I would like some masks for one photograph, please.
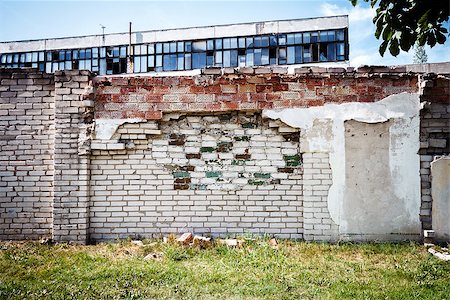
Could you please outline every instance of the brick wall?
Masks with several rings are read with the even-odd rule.
[[[450,154],[450,79],[433,75],[426,75],[421,83],[422,87],[422,100],[424,103],[424,107],[421,111],[420,140],[420,150],[421,168],[420,172],[421,178],[421,194],[422,198],[421,209],[421,218],[424,229],[432,229],[432,222],[431,218],[432,208],[431,185],[431,175],[430,164],[436,156],[446,155]]]
[[[1,82],[0,91],[0,239],[34,239],[42,237],[50,237],[52,233],[52,217],[53,183],[54,170],[53,166],[54,144],[54,88],[53,76],[36,72],[32,70],[8,70],[0,69],[0,78]]]
[[[300,153],[301,132],[280,122],[262,118],[263,109],[319,106],[329,103],[360,102],[375,102],[393,94],[418,92],[416,76],[398,68],[325,69],[317,68],[296,70],[296,74],[286,74],[282,68],[242,68],[238,74],[235,70],[206,70],[203,75],[184,77],[96,77],[91,82],[91,74],[84,71],[69,71],[48,75],[29,70],[1,70],[0,105],[0,239],[20,239],[52,236],[55,240],[85,243],[91,240],[107,240],[132,236],[158,236],[173,232],[191,231],[216,235],[230,235],[250,233],[276,235],[281,237],[331,241],[339,239],[339,227],[333,222],[328,209],[328,194],[332,181],[329,152]],[[421,113],[422,219],[424,228],[429,228],[431,207],[429,163],[433,156],[449,153],[449,79],[428,75],[422,83],[422,100],[430,102]],[[102,138],[95,126],[115,119],[120,121],[110,137]]]
[[[232,113],[218,115],[183,115],[176,119],[161,122],[160,127],[155,123],[126,124],[120,127],[114,138],[124,145],[125,150],[94,150],[91,157],[91,187],[90,230],[92,239],[99,240],[122,238],[129,236],[153,237],[172,233],[190,231],[195,233],[216,235],[255,234],[272,234],[286,238],[302,238],[302,162],[299,150],[299,131],[262,118],[259,113]]]

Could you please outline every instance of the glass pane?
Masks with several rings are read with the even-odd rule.
[[[32,63],[31,66],[33,68],[37,68],[38,66],[38,64],[36,63]]]
[[[190,70],[191,68],[191,54],[185,54],[185,68],[186,70]]]
[[[239,58],[239,67],[243,67],[246,66],[246,59],[245,55],[240,55]]]
[[[139,46],[133,46],[134,50],[134,55],[139,55],[141,54],[140,49],[141,51],[141,46],[137,45]]]
[[[22,53],[20,56],[19,62],[20,61],[21,63],[25,62],[25,55],[26,57],[25,53]]]
[[[230,49],[231,47],[231,39],[229,38],[224,38],[223,41],[223,49]]]
[[[156,53],[158,54],[162,53],[162,44],[161,43],[157,43],[156,46]]]
[[[206,65],[206,53],[193,53],[192,56],[192,67],[193,69],[197,69],[204,68]]]
[[[16,63],[20,62],[19,61],[19,54],[14,54],[13,58],[13,62]],[[26,60],[29,61],[31,61],[31,54],[32,53],[27,53],[26,56]],[[30,60],[28,60],[28,56],[30,59]]]
[[[295,47],[287,47],[287,63],[290,64],[295,64]]]
[[[295,63],[302,63],[302,47],[300,46],[296,46],[295,49]]]
[[[185,51],[187,52],[191,52],[192,50],[192,42],[188,41],[190,42],[185,42]]]
[[[77,50],[73,50],[72,55],[73,53],[73,59],[78,59],[79,57],[79,51]]]
[[[120,47],[120,57],[126,57],[127,55],[127,47],[123,46],[124,47]]]
[[[12,63],[12,59],[13,55],[11,54],[10,53],[7,57],[7,63]],[[51,54],[50,56],[50,61],[51,59]]]
[[[318,34],[317,32],[313,32],[312,34],[311,32],[311,43],[319,42],[318,41]]]
[[[214,40],[207,40],[207,50],[214,50]]]
[[[286,35],[279,35],[278,38],[278,44],[281,45],[286,45]]]
[[[53,72],[59,70],[58,68],[58,64],[59,63],[56,62],[52,63],[52,70]]]
[[[142,55],[146,55],[147,53],[147,45],[141,45],[140,47],[140,51]]]
[[[246,62],[248,66],[253,66],[254,64],[254,62],[253,49],[247,49],[246,58]]]
[[[245,38],[239,38],[239,48],[245,48]]]
[[[139,71],[143,72],[147,72],[147,56],[141,56],[141,70]]]
[[[112,52],[113,56],[114,57],[119,57],[120,51],[119,52],[119,47],[114,47],[113,50],[113,54]]]
[[[262,38],[261,36],[261,41],[262,47],[268,47],[269,45],[269,37],[267,36],[263,36]]]
[[[237,38],[231,38],[230,41],[230,48],[232,49],[236,49],[238,48],[238,44],[236,43],[238,43]]]
[[[107,48],[103,47],[101,48],[100,49],[100,57],[102,58],[106,57],[106,49]]]
[[[32,62],[37,62],[38,60],[38,52],[33,52],[32,55]]]
[[[319,48],[318,44],[312,44],[312,48],[311,52],[312,56],[312,60],[313,62],[317,62],[319,59]]]
[[[154,49],[155,51],[154,46],[154,44],[150,44],[149,46],[148,44],[148,54],[154,54],[155,53]]]
[[[279,48],[279,58],[282,59],[286,59],[286,48],[282,47],[284,48]]]
[[[231,57],[230,51],[223,51],[223,66],[225,67],[229,67],[231,66],[230,59],[230,55]]]
[[[176,53],[177,51],[177,43],[175,42],[171,42],[170,45],[170,52],[172,53]]]
[[[47,52],[47,61],[52,61],[52,53],[51,52]]]
[[[246,37],[246,47],[248,48],[252,48],[253,46],[253,39],[252,37],[248,37],[247,39]]]
[[[254,37],[254,47],[261,47],[262,43],[261,45],[261,37]]]
[[[52,71],[52,63],[51,62],[47,62],[46,65],[46,71],[47,73],[51,73]]]
[[[5,64],[6,62],[6,57],[8,56],[4,55],[1,55],[1,63]]]
[[[325,43],[320,43],[320,46],[319,61],[327,61],[327,44]]]
[[[303,43],[310,43],[310,33],[304,33],[303,36]]]
[[[98,58],[98,48],[92,48],[92,57],[94,58]]]
[[[177,59],[177,69],[180,70],[184,70],[184,54],[178,54]]]
[[[85,63],[85,67],[87,70],[91,70],[91,61],[90,60],[86,60]]]
[[[180,52],[184,52],[184,42],[178,42],[177,45],[177,51]]]
[[[277,39],[276,35],[271,35],[270,38],[270,46],[277,46]]]
[[[231,50],[230,59],[231,67],[237,67],[238,65],[238,51],[236,50]]]
[[[330,41],[335,41],[335,31],[328,31],[328,35],[327,40]]]
[[[156,67],[162,67],[162,55],[157,55],[156,58]]]
[[[105,75],[106,73],[106,59],[100,59],[100,69],[99,71],[100,75]]]
[[[261,56],[262,52],[260,48],[256,48],[258,49],[254,49],[254,65],[261,65]],[[255,40],[255,46],[256,44],[256,38]]]
[[[72,61],[66,61],[65,64],[65,69],[67,70],[71,70],[72,68]]]
[[[136,73],[140,72],[140,57],[134,57],[133,72]]]
[[[65,60],[65,51],[59,51],[59,60]],[[27,60],[28,62],[28,58],[27,56]]]
[[[320,42],[326,42],[328,38],[328,33],[325,31],[321,31],[320,34]]]
[[[86,49],[86,58],[89,59],[93,56],[90,55],[92,54],[91,49]]]
[[[338,41],[344,41],[344,32],[343,30],[339,30],[337,31],[336,32],[336,37]]]
[[[327,52],[328,52],[328,56],[327,57],[328,61],[334,61],[336,60],[336,56],[335,53],[336,49],[334,48],[336,48],[334,43],[329,43],[327,47],[328,47]]]
[[[39,70],[42,72],[46,71],[45,70],[45,64],[43,63],[39,63]]]
[[[207,55],[207,62],[206,62],[208,67],[211,66],[215,65],[214,64],[214,56],[212,55]]]
[[[222,51],[216,51],[215,54],[215,63],[217,64],[221,64],[223,63],[222,58]]]
[[[295,38],[294,34],[287,34],[287,44],[290,45],[294,44],[295,42]]]
[[[63,62],[59,62],[59,70],[64,70],[65,66],[65,63]]]
[[[149,68],[153,68],[155,66],[154,57],[153,55],[152,55],[148,57],[148,66]]]
[[[170,44],[168,43],[164,43],[163,46],[163,53],[169,53],[170,49]]]
[[[264,48],[262,49],[261,60],[261,64],[264,65],[268,65],[269,63],[269,50],[268,48]]]
[[[217,50],[221,50],[223,48],[222,39],[216,39],[215,42],[215,49]]]
[[[206,51],[206,41],[197,41],[192,43],[192,51]],[[206,53],[205,55],[205,63],[206,61]]]
[[[44,52],[39,52],[39,61],[44,61],[45,55],[44,57]]]
[[[98,67],[98,59],[92,59],[92,67]]]
[[[69,60],[73,59],[72,58],[72,54],[71,51],[66,51],[66,58],[64,59]]]
[[[295,44],[301,44],[302,42],[302,34],[300,33],[296,33],[294,36]]]

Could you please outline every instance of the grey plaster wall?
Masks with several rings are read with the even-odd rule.
[[[450,157],[446,156],[435,160],[431,164],[432,188],[433,207],[432,208],[432,222],[435,233],[435,237],[437,241],[450,241]]]

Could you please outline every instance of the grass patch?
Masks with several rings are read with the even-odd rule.
[[[0,243],[0,299],[61,299],[76,298],[88,299],[95,298],[106,299],[323,299],[445,299],[450,293],[450,264],[436,259],[428,254],[424,247],[413,244],[347,244],[335,245],[282,241],[276,250],[269,246],[266,240],[247,241],[241,248],[229,248],[224,245],[217,245],[204,249],[167,244],[157,241],[147,241],[143,247],[127,242],[82,246],[63,244],[48,246],[32,242],[20,243]],[[148,253],[159,253],[159,259],[143,260]]]

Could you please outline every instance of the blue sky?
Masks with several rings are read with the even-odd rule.
[[[372,64],[387,65],[413,63],[413,52],[407,53],[401,52],[400,56],[394,57],[387,52],[383,58],[378,53],[379,42],[373,35],[375,28],[372,22],[374,11],[367,4],[353,7],[348,0],[320,1],[215,1],[65,1],[12,1],[0,0],[0,41],[22,40],[81,35],[100,34],[102,30],[100,24],[106,26],[105,33],[124,32],[128,30],[128,22],[133,22],[133,31],[210,25],[283,19],[300,18],[348,14],[350,22],[350,65]],[[427,48],[428,62],[450,61],[450,40],[444,45],[440,45],[431,49]]]

